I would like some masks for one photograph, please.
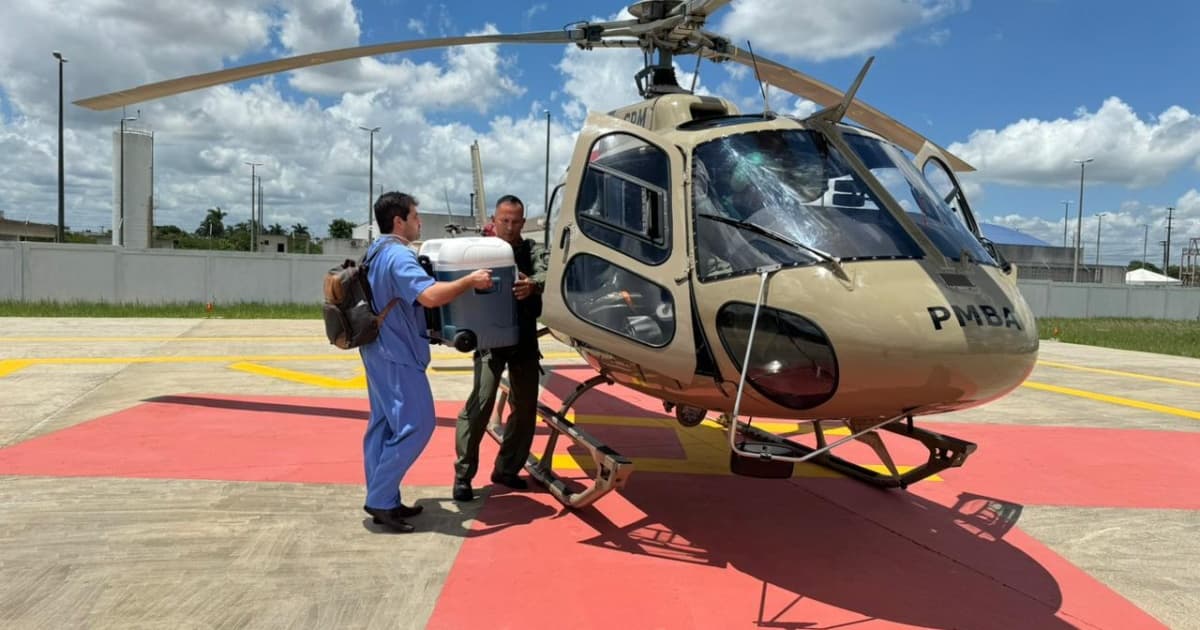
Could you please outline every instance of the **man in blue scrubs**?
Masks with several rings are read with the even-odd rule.
[[[406,506],[401,501],[399,486],[403,477],[431,438],[435,425],[434,401],[425,371],[431,358],[423,307],[434,308],[448,303],[470,289],[486,290],[492,287],[491,270],[481,269],[453,281],[436,282],[419,264],[410,243],[421,237],[417,200],[408,194],[389,192],[380,196],[373,209],[382,236],[371,245],[367,255],[371,259],[368,276],[376,312],[381,312],[394,300],[395,304],[384,319],[378,339],[361,347],[360,354],[365,368],[370,408],[370,419],[364,438],[364,460],[367,494],[364,510],[372,516],[375,523],[397,532],[411,532],[415,528],[404,519],[419,514],[423,506]]]

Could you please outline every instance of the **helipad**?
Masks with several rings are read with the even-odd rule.
[[[566,512],[544,492],[495,492],[465,506],[451,500],[454,418],[470,387],[469,358],[438,348],[432,374],[440,422],[433,440],[406,481],[405,496],[427,506],[414,535],[377,534],[362,512],[361,441],[366,405],[358,357],[325,344],[318,321],[1,319],[0,359],[0,624],[7,628],[72,627],[805,628],[809,627],[1068,628],[1200,627],[1200,557],[1200,361],[1045,342],[1030,382],[1008,397],[985,408],[926,420],[933,427],[979,444],[968,464],[903,491],[877,491],[820,469],[800,467],[789,480],[758,480],[729,475],[721,430],[712,425],[683,429],[653,400],[616,387],[598,389],[582,398],[575,419],[636,463],[629,486],[582,511]],[[566,348],[546,341],[543,400],[556,401],[590,373]],[[584,456],[562,450],[554,465],[562,474],[583,476],[590,463]],[[487,465],[475,482],[486,489]]]

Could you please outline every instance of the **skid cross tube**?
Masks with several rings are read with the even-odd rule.
[[[524,467],[536,481],[544,485],[559,502],[570,508],[582,508],[590,505],[613,490],[622,488],[634,469],[632,462],[586,432],[565,416],[581,395],[600,384],[611,384],[612,380],[601,373],[580,384],[563,402],[559,409],[555,410],[538,401],[536,414],[551,431],[548,441],[541,457],[530,453]],[[596,469],[591,485],[575,493],[553,470],[553,457],[559,435],[564,435],[576,445],[586,450],[594,462]],[[487,433],[499,443],[502,439],[502,416],[509,394],[509,384],[506,378],[501,380],[500,389],[492,417],[487,427]]]
[[[872,430],[885,431],[918,441],[929,451],[926,462],[898,476],[882,474],[872,469],[835,456],[826,447],[819,447],[822,451],[807,462],[819,465],[880,488],[904,488],[949,468],[961,466],[977,447],[974,443],[914,426],[911,414],[887,422]],[[718,417],[718,422],[729,427],[732,432],[739,428],[744,435],[758,443],[771,444],[785,449],[797,458],[808,456],[818,449],[740,422],[734,425],[729,414]],[[819,421],[813,421],[819,437],[823,435]],[[786,461],[788,456],[771,456],[775,460]],[[760,457],[756,452],[747,457]]]

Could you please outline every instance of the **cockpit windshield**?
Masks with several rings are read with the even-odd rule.
[[[821,134],[810,130],[768,130],[727,136],[699,145],[693,153],[694,210],[696,214],[697,256],[700,277],[707,280],[749,272],[760,266],[773,264],[796,265],[819,264],[831,256],[843,260],[905,259],[922,257],[924,252],[877,199],[845,159]],[[976,261],[992,261],[979,242],[953,218],[915,168],[890,144],[855,134],[845,134],[850,145],[888,189],[948,257],[957,259],[964,250]]]

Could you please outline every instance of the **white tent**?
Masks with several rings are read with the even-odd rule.
[[[1142,268],[1128,271],[1125,276],[1125,283],[1132,285],[1177,285],[1182,284],[1180,280]]]

